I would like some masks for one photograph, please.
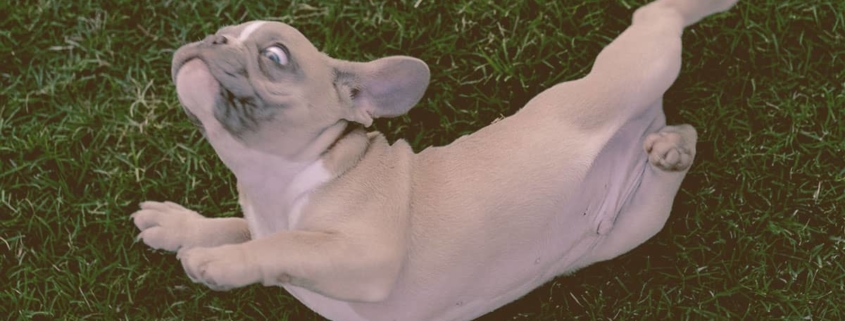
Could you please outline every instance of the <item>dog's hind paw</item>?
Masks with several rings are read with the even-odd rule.
[[[681,125],[677,126],[668,126],[655,133],[650,134],[645,138],[643,146],[644,150],[648,153],[650,163],[657,168],[667,171],[683,171],[688,169],[692,164],[695,154],[695,146],[697,139],[697,134],[695,129],[689,125]]]

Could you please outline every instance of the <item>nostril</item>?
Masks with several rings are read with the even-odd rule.
[[[205,43],[209,45],[217,45],[226,44],[228,39],[224,36],[220,35],[209,35],[202,41]]]

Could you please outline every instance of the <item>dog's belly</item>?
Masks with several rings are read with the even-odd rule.
[[[505,304],[514,300],[559,275],[571,273],[580,268],[592,264],[590,253],[613,229],[613,225],[617,217],[625,208],[630,198],[639,187],[648,159],[642,147],[645,136],[666,126],[660,103],[651,112],[627,123],[610,139],[595,159],[576,193],[557,210],[552,210],[549,224],[534,226],[534,236],[527,234],[522,236],[533,241],[518,247],[512,247],[509,251],[502,253],[498,268],[491,268],[485,279],[522,280],[507,284],[502,282],[497,289],[480,288],[477,294],[483,297],[485,293],[501,293],[491,298],[489,305],[482,312]],[[479,315],[471,314],[467,316],[473,318]]]
[[[538,184],[538,190],[527,192],[542,196],[527,202],[517,196],[493,200],[494,206],[483,209],[482,213],[453,213],[472,218],[473,224],[461,221],[462,231],[451,231],[443,226],[417,235],[430,234],[449,241],[438,243],[440,247],[464,245],[458,249],[430,249],[420,261],[440,261],[436,265],[422,267],[427,270],[418,272],[424,278],[411,283],[424,284],[425,288],[404,302],[414,302],[415,306],[430,304],[426,309],[420,309],[422,314],[432,316],[429,320],[466,320],[474,318],[515,300],[558,275],[572,272],[591,263],[590,254],[608,233],[612,233],[614,221],[638,187],[647,164],[647,155],[641,147],[645,136],[666,126],[660,105],[656,104],[647,115],[629,121],[611,137],[597,155],[578,186],[563,186],[571,183],[562,179],[551,185]],[[555,189],[568,196],[551,199]]]

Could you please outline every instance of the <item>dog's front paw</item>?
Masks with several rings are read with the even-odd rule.
[[[181,262],[186,273],[193,282],[204,284],[213,290],[224,291],[258,282],[260,275],[255,265],[248,259],[243,245],[227,245],[211,248],[198,247],[180,250],[177,255]]]
[[[192,242],[188,236],[191,226],[192,221],[204,218],[196,212],[189,210],[175,203],[169,202],[160,202],[148,201],[140,203],[140,210],[132,214],[131,217],[138,228],[141,231],[137,238],[152,248],[170,251],[176,251],[182,248],[193,246]]]
[[[697,138],[697,134],[694,128],[689,125],[681,125],[679,126],[668,126],[655,133],[648,135],[644,141],[643,149],[648,153],[650,163],[660,169],[667,171],[682,171],[688,169],[692,164],[695,154],[695,146]]]

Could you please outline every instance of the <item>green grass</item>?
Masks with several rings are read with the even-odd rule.
[[[418,150],[430,145],[447,143],[516,110],[537,93],[555,83],[585,75],[598,51],[624,29],[634,8],[645,1],[529,1],[497,4],[487,1],[349,1],[345,3],[229,0],[202,4],[182,1],[27,1],[0,1],[0,259],[0,315],[13,320],[266,320],[319,320],[281,289],[253,286],[219,294],[190,282],[173,256],[132,243],[137,231],[127,218],[141,200],[173,200],[210,215],[238,215],[233,178],[180,110],[169,76],[170,57],[177,46],[198,39],[224,25],[255,19],[276,19],[292,24],[332,56],[353,61],[393,54],[408,54],[425,60],[432,67],[432,82],[424,99],[408,116],[375,123],[391,140],[406,139]],[[845,2],[834,0],[744,0],[731,12],[708,20],[686,31],[683,73],[664,98],[669,122],[694,124],[700,135],[698,159],[677,197],[673,213],[663,232],[631,253],[557,279],[481,320],[845,320],[845,151],[845,45]]]

